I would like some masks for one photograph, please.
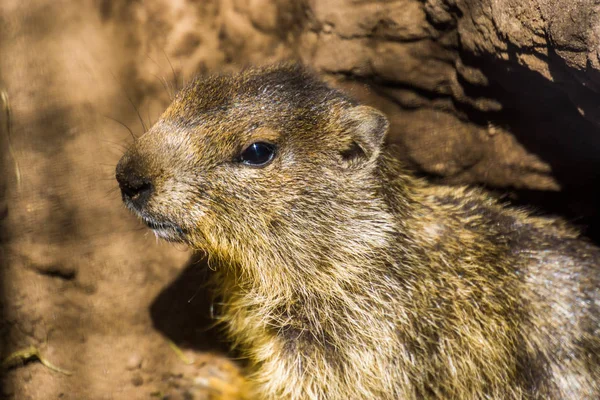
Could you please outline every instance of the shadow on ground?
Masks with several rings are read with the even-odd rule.
[[[177,345],[183,347],[201,351],[211,351],[218,350],[224,352],[228,352],[228,345],[221,328],[215,325],[213,314],[214,304],[208,280],[211,272],[207,264],[206,257],[200,253],[194,253],[179,276],[158,295],[152,304],[150,310],[152,320],[155,328]]]

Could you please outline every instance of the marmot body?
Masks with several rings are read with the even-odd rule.
[[[507,208],[480,190],[430,185],[405,173],[381,147],[389,123],[379,111],[358,104],[297,66],[284,65],[195,81],[183,90],[152,129],[136,141],[116,169],[125,203],[162,238],[186,243],[207,253],[216,270],[215,283],[223,302],[222,318],[232,339],[242,348],[251,368],[249,380],[258,399],[600,399],[600,251],[559,220],[532,217],[523,211]]]

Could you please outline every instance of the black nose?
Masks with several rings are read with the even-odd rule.
[[[137,208],[140,209],[144,207],[150,198],[154,189],[153,185],[150,179],[141,174],[135,169],[134,162],[129,157],[125,156],[121,160],[117,166],[116,173],[116,178],[120,187],[124,201],[130,203]]]

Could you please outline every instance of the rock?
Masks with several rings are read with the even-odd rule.
[[[142,376],[138,373],[134,374],[131,380],[132,384],[137,387],[138,387],[144,384],[144,380]]]
[[[135,370],[141,368],[143,360],[143,358],[138,354],[132,354],[129,358],[126,364],[126,369],[132,371],[130,370]]]

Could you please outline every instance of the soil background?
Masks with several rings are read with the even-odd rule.
[[[124,0],[32,1],[3,0],[0,4],[0,328],[0,357],[5,360],[0,390],[0,399],[180,399],[235,398],[240,394],[239,367],[218,329],[211,328],[211,305],[203,285],[207,271],[201,256],[179,247],[160,243],[122,207],[113,169],[124,150],[156,120],[175,92],[194,76],[233,71],[247,66],[292,59],[308,64],[332,84],[385,112],[392,123],[387,142],[395,147],[399,161],[436,183],[483,185],[543,214],[561,215],[577,225],[596,243],[600,237],[599,199],[596,191],[600,178],[600,6],[593,0],[173,0],[128,1]],[[50,369],[41,359],[64,371]]]

